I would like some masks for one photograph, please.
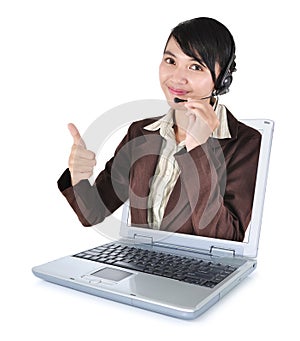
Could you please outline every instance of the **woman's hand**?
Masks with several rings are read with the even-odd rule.
[[[69,163],[68,161],[69,169],[71,174],[72,184],[74,186],[79,182],[84,179],[88,179],[93,173],[93,169],[96,164],[96,160],[95,155],[93,152],[86,149],[86,146],[78,130],[73,123],[68,124],[68,128],[73,138],[73,144],[69,158]]]
[[[212,107],[209,102],[203,101],[194,101],[189,99],[185,104],[185,106],[188,110],[186,114],[189,119],[189,121],[186,133],[186,137],[185,141],[187,150],[189,151],[200,145],[204,144],[212,133],[219,125],[219,121]]]

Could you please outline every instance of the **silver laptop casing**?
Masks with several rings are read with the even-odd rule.
[[[256,261],[262,217],[271,147],[274,124],[271,120],[262,119],[240,120],[244,123],[262,132],[262,138],[251,221],[246,241],[240,242],[159,231],[137,227],[133,227],[128,224],[128,203],[124,204],[120,233],[120,238],[117,242],[152,250],[170,253],[215,261],[238,267],[239,268],[212,289],[163,277],[120,268],[114,266],[96,262],[86,259],[78,258],[71,255],[34,267],[32,271],[38,277],[47,281],[98,296],[175,317],[186,319],[193,319],[200,315],[218,301],[252,272],[256,267]],[[98,276],[92,274],[101,270]]]

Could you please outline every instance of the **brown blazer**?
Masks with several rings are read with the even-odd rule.
[[[247,227],[250,222],[261,136],[259,132],[236,120],[234,116],[227,110],[228,122],[231,138],[219,139],[209,138],[206,143],[187,152],[185,148],[175,154],[181,173],[168,201],[161,226],[161,230],[175,231],[181,233],[195,234],[210,237],[242,241]],[[143,128],[159,118],[149,118],[134,123],[130,126],[126,135],[116,150],[113,158],[107,162],[104,170],[98,175],[92,187],[88,180],[83,180],[72,188],[69,169],[64,172],[58,181],[58,186],[84,226],[91,226],[99,223],[129,199],[131,208],[131,221],[133,225],[147,227],[147,201],[152,177],[155,171],[163,139],[158,131],[148,131]]]

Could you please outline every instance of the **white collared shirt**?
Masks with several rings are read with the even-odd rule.
[[[152,181],[148,201],[148,213],[147,217],[149,227],[155,229],[159,229],[161,224],[166,206],[172,191],[180,174],[180,169],[174,155],[175,154],[185,147],[185,141],[177,143],[173,127],[174,125],[174,110],[170,109],[167,114],[157,121],[143,128],[149,131],[159,131],[163,139],[160,155]],[[212,133],[211,137],[220,139],[229,138],[231,137],[228,126],[226,109],[226,107],[218,103],[214,109],[220,123],[217,129]]]

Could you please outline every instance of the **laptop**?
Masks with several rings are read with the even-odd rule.
[[[37,277],[50,282],[97,296],[182,319],[193,319],[199,316],[218,301],[252,272],[256,268],[258,248],[271,147],[274,125],[273,121],[265,119],[246,119],[241,121],[247,125],[258,130],[262,136],[251,219],[244,241],[240,242],[148,229],[130,225],[129,208],[128,202],[123,205],[119,236],[118,240],[54,260],[42,265],[35,266],[32,270]]]

